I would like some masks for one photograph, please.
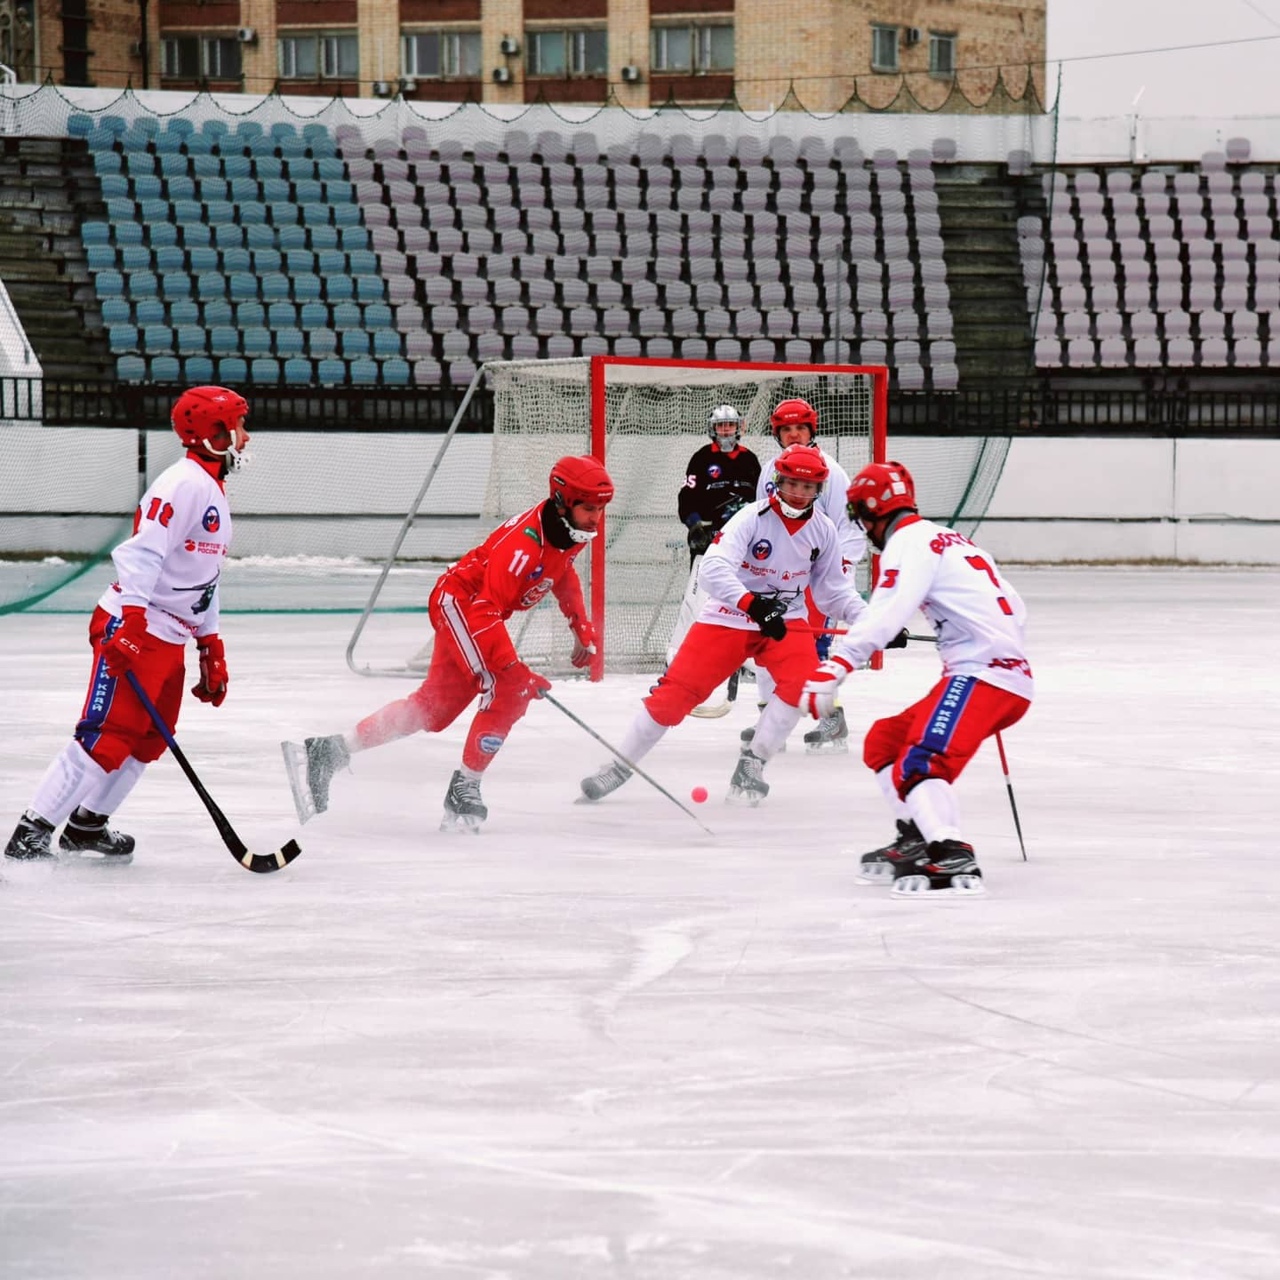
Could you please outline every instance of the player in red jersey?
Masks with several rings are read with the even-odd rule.
[[[574,561],[598,533],[615,488],[604,466],[591,456],[561,458],[550,471],[548,498],[502,524],[485,541],[444,572],[431,593],[428,612],[436,637],[428,674],[417,692],[388,704],[361,721],[348,733],[306,739],[305,745],[282,743],[300,819],[326,811],[331,778],[356,753],[420,731],[437,732],[451,725],[479,694],[480,702],[465,742],[461,767],[454,772],[446,795],[441,829],[477,830],[488,814],[480,793],[481,778],[532,699],[552,687],[549,681],[520,661],[505,624],[513,614],[530,609],[553,593],[574,637],[573,666],[585,668],[596,651],[596,632],[587,614]]]
[[[227,694],[228,672],[219,626],[219,576],[230,545],[232,525],[224,481],[245,460],[247,403],[238,393],[219,386],[196,386],[184,391],[174,403],[170,421],[187,452],[150,485],[135,513],[133,534],[111,553],[117,578],[103,594],[89,624],[94,659],[88,694],[73,738],[50,766],[4,851],[13,860],[43,860],[65,855],[124,865],[131,862],[135,838],[110,828],[107,821],[136,785],[147,765],[161,756],[166,744],[124,677],[134,675],[169,726],[176,724],[183,693],[186,642],[196,639],[201,677],[191,691],[198,699],[220,707]],[[52,831],[66,820],[56,853],[51,844]]]

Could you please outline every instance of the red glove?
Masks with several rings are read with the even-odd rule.
[[[217,707],[221,705],[226,697],[229,680],[223,643],[217,633],[198,637],[200,680],[190,691],[196,698]]]
[[[113,677],[120,677],[137,666],[146,644],[147,633],[145,608],[138,606],[124,606],[122,612],[122,623],[102,646],[101,652],[108,674]]]
[[[576,617],[568,620],[575,639],[575,644],[571,659],[572,666],[581,669],[587,667],[597,651],[595,629],[590,619],[583,617]]]
[[[517,696],[529,699],[541,697],[544,692],[549,692],[553,687],[551,682],[541,675],[532,670],[519,660],[508,665],[501,673],[502,677],[510,682]]]

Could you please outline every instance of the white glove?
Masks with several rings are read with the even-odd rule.
[[[833,714],[842,682],[853,670],[852,666],[839,657],[833,657],[819,665],[804,686],[802,692],[801,709],[815,719],[821,719]]]

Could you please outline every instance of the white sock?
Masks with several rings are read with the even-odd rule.
[[[667,728],[654,720],[646,708],[642,706],[619,744],[619,753],[634,763],[643,758],[667,732]]]
[[[50,764],[37,788],[29,810],[55,827],[62,823],[90,789],[100,786],[108,775],[84,750],[77,741],[71,740]]]
[[[80,797],[79,804],[87,811],[108,816],[116,812],[145,772],[146,763],[131,757],[126,759],[119,769],[111,773],[103,773],[102,781],[91,785]]]
[[[755,733],[749,746],[750,751],[759,758],[766,761],[776,754],[800,720],[802,713],[799,707],[792,707],[776,697],[771,697],[758,721]]]
[[[464,779],[470,780],[479,783],[483,776],[482,772],[471,769],[464,764],[460,765],[459,772]]]
[[[890,765],[875,773],[875,780],[891,810],[895,821],[900,820],[905,821],[910,819],[910,813],[907,806],[898,795],[893,779],[894,766]]]
[[[768,703],[774,692],[776,683],[771,674],[762,666],[757,666],[757,703],[762,706]]]
[[[930,778],[916,785],[909,793],[906,800],[906,808],[927,843],[949,839],[961,840],[958,803],[951,785],[940,779]]]

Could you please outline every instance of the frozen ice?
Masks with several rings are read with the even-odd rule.
[[[412,684],[352,675],[343,662],[350,615],[229,615],[224,622],[232,687],[220,710],[187,700],[177,736],[206,784],[253,850],[270,851],[297,834],[304,856],[280,874],[254,877],[235,863],[173,761],[155,764],[118,816],[139,843],[130,868],[3,866],[0,896],[0,1276],[19,1278],[439,1277],[445,1280],[772,1280],[1271,1279],[1280,1272],[1280,804],[1280,573],[1269,570],[1012,568],[1029,606],[1039,701],[1005,740],[1030,861],[1021,861],[997,753],[985,748],[958,785],[966,829],[987,876],[987,898],[906,904],[854,879],[857,854],[884,842],[892,828],[856,747],[868,722],[923,694],[938,670],[933,650],[915,645],[847,685],[848,756],[779,755],[769,766],[770,798],[754,811],[722,803],[753,700],[745,684],[732,716],[679,726],[644,764],[683,803],[698,783],[713,793],[697,810],[713,837],[638,777],[596,806],[574,804],[579,783],[608,753],[549,704],[534,705],[484,780],[490,819],[476,838],[436,830],[465,725],[363,754],[334,781],[331,812],[297,828],[278,740],[341,730]],[[0,810],[7,833],[76,720],[87,674],[86,614],[0,617]],[[557,682],[557,697],[604,737],[617,741],[650,681]]]

